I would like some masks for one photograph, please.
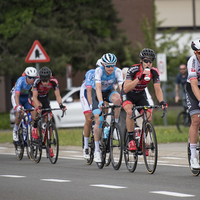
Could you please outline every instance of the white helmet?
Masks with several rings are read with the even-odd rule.
[[[99,59],[98,59],[96,63],[96,67],[98,67],[102,66],[102,61],[103,63],[102,59],[103,58]]]
[[[37,75],[37,70],[33,67],[27,67],[25,70],[26,77],[27,76],[32,77],[36,77]]]
[[[196,39],[192,41],[191,46],[191,48],[195,51],[196,51],[200,50],[200,38],[196,38]]]

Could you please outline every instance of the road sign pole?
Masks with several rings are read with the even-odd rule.
[[[36,65],[36,69],[39,77],[39,72],[40,66],[39,68],[39,63],[36,63],[35,67]]]

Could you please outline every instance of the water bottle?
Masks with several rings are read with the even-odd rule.
[[[148,75],[147,73],[144,78],[145,81],[149,81],[150,79],[150,69],[149,68],[145,68],[145,71],[148,71]]]
[[[134,128],[135,138],[139,140],[140,138],[140,130],[139,126],[137,126]]]
[[[105,127],[104,130],[104,139],[107,139],[109,135],[109,133],[110,127]]]

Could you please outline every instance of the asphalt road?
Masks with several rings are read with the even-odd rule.
[[[21,161],[17,160],[14,154],[14,150],[13,145],[7,144],[0,144],[0,199],[4,200],[11,199],[40,199],[51,200],[55,199],[80,200],[100,199],[119,200],[117,199],[157,200],[180,199],[180,197],[190,199],[199,199],[200,194],[199,185],[199,177],[193,177],[188,167],[187,160],[186,143],[178,143],[174,144],[159,144],[159,150],[158,165],[156,171],[153,175],[148,174],[146,170],[141,157],[135,173],[128,172],[124,163],[118,171],[114,170],[111,165],[102,169],[98,169],[95,163],[89,166],[85,164],[82,155],[82,151],[80,147],[61,147],[58,162],[54,165],[46,158],[42,156],[40,163],[36,164],[29,160],[26,155]]]

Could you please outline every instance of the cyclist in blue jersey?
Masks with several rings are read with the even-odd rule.
[[[94,84],[94,79],[95,69],[90,69],[92,70],[87,71],[85,75],[84,81],[81,86],[80,93],[80,99],[83,111],[85,117],[84,132],[84,142],[83,155],[85,159],[89,159],[90,158],[89,153],[89,145],[88,147],[90,133],[90,129],[92,121],[91,117],[92,115],[92,88]]]
[[[34,81],[37,75],[37,70],[33,67],[27,67],[25,70],[25,76],[21,76],[17,81],[15,86],[12,92],[11,100],[15,113],[15,124],[13,130],[13,139],[14,141],[18,141],[19,139],[18,135],[19,125],[23,116],[22,105],[25,109],[29,109],[33,107],[28,102],[29,89],[31,88]],[[20,118],[18,119],[20,111],[22,113]]]
[[[101,112],[102,106],[104,105],[104,101],[111,102],[115,104],[116,105],[120,105],[121,103],[120,97],[119,93],[115,90],[113,86],[117,80],[120,90],[121,90],[122,85],[123,81],[123,78],[121,69],[117,68],[116,65],[117,59],[115,55],[111,53],[107,53],[102,56],[102,57],[100,61],[101,66],[96,68],[95,73],[95,84],[92,89],[92,105],[93,113],[95,118],[94,135],[95,144],[94,161],[97,162],[101,162],[101,157],[99,144],[100,136],[101,121],[102,121],[99,116]],[[120,112],[120,108],[115,109],[115,121],[118,122]]]

